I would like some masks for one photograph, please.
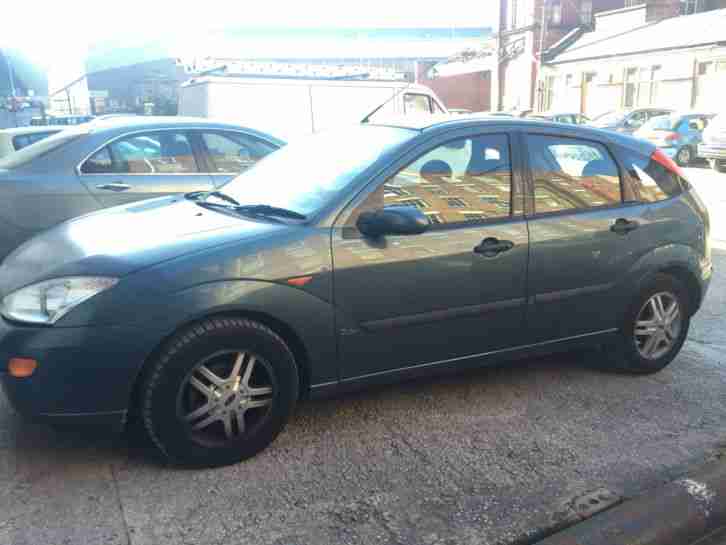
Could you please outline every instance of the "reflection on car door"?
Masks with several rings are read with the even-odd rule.
[[[529,219],[530,244],[529,289],[531,306],[528,310],[528,325],[531,343],[591,333],[616,327],[613,292],[620,271],[618,263],[619,247],[628,244],[639,222],[634,217],[639,207],[623,204],[619,169],[609,150],[598,142],[544,134],[529,134],[526,140],[528,161],[533,179],[534,209]]]
[[[206,173],[201,172],[188,133],[181,130],[159,130],[131,134],[115,139],[89,157],[81,166],[79,176],[89,191],[106,207],[139,200],[172,194],[203,190],[209,190],[213,188],[210,178]]]
[[[270,143],[240,132],[218,130],[216,131],[194,131],[194,135],[199,137],[199,144],[202,155],[201,167],[204,172],[209,173],[212,178],[212,182],[217,189],[278,148]]]
[[[335,271],[334,294],[337,309],[342,378],[346,379],[469,356],[517,345],[523,335],[528,239],[527,229],[520,205],[521,193],[512,182],[511,153],[507,134],[473,135],[437,146],[417,160],[413,157],[387,172],[341,218],[333,233],[332,247]],[[431,228],[423,234],[406,236],[387,236],[373,239],[362,236],[354,225],[361,212],[386,206],[416,206],[430,218]],[[462,150],[466,150],[468,161],[461,163]]]

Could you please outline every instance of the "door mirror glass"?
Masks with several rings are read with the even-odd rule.
[[[412,206],[399,206],[397,207],[388,207],[381,210],[371,211],[367,211],[360,214],[356,224],[359,231],[366,236],[375,237],[387,235],[412,235],[424,233],[429,228],[430,222],[426,215],[417,208]]]

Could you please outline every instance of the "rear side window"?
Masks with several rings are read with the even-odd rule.
[[[225,133],[216,133],[202,133],[202,139],[206,148],[211,169],[213,173],[239,173],[245,171],[262,158],[276,149],[272,146],[242,134],[229,132]]]
[[[94,154],[82,165],[81,170],[84,174],[112,173],[117,174],[173,174],[196,173],[198,170],[190,142],[185,133],[173,131],[160,131],[156,132],[135,134],[114,141]]]
[[[16,151],[24,148],[49,136],[55,133],[53,132],[39,132],[15,136],[12,141],[13,142],[13,146]]]
[[[619,148],[617,152],[620,159],[628,173],[630,194],[626,194],[626,200],[642,202],[658,202],[679,195],[682,191],[681,183],[677,174],[671,172],[659,163],[651,159],[651,157],[629,149]]]
[[[404,106],[406,114],[417,113],[432,113],[429,96],[420,94],[414,94],[408,93],[404,95]]]
[[[527,142],[529,161],[534,181],[535,213],[545,213],[581,210],[616,205],[622,202],[620,177],[617,165],[606,148],[595,142],[576,139],[539,135],[528,135]]]

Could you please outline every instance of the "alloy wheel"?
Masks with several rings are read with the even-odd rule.
[[[181,388],[178,409],[179,416],[189,427],[190,435],[201,444],[223,444],[252,432],[270,413],[275,390],[272,370],[269,364],[258,355],[248,351],[226,351],[213,354],[196,365]]]
[[[641,308],[635,322],[634,338],[637,350],[642,357],[649,360],[656,360],[668,353],[672,348],[680,335],[682,324],[682,313],[681,308],[675,295],[669,292],[659,292],[650,297]]]

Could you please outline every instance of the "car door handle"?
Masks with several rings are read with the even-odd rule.
[[[492,257],[500,253],[505,252],[513,248],[515,244],[511,241],[505,240],[500,240],[494,237],[487,237],[478,245],[472,250],[476,253],[481,254],[487,257]]]
[[[628,220],[624,218],[618,218],[615,223],[611,225],[610,230],[615,233],[620,234],[626,234],[638,228],[640,224],[634,220]]]
[[[132,188],[132,186],[121,182],[115,182],[111,183],[96,185],[97,189],[118,192],[126,191]]]

